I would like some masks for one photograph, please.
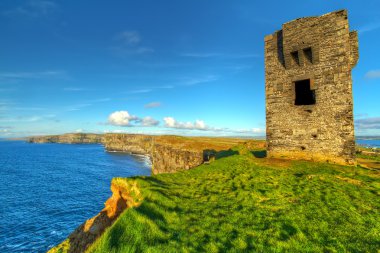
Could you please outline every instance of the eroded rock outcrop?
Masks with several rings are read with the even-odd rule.
[[[151,155],[154,140],[153,136],[146,135],[130,134],[104,134],[104,144],[107,151],[112,151],[125,152],[133,154],[138,154]]]
[[[138,186],[134,180],[125,180],[117,178],[112,179],[111,187],[112,195],[105,203],[105,207],[99,214],[83,223],[63,242],[49,251],[49,253],[65,252],[70,253],[75,253],[84,252],[104,231],[107,227],[111,226],[116,219],[126,208],[139,206],[143,199]]]
[[[183,170],[187,170],[195,167],[200,165],[205,161],[204,152],[200,150],[192,150],[180,149],[166,145],[156,144],[154,147],[152,154],[152,174],[167,173],[172,173]]]

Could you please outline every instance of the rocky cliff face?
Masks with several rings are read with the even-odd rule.
[[[195,167],[200,165],[205,161],[204,152],[199,150],[185,150],[165,145],[159,144],[155,144],[152,154],[152,174],[167,173],[172,173],[183,170],[187,170]]]
[[[186,170],[197,166],[203,163],[204,159],[202,150],[189,150],[182,147],[178,147],[167,141],[173,136],[153,136],[129,134],[106,134],[104,137],[104,143],[107,151],[114,151],[125,152],[133,154],[144,154],[150,156],[153,165],[152,172],[153,174],[164,173],[170,173],[182,170]]]
[[[107,227],[111,226],[116,219],[125,209],[138,206],[143,199],[138,186],[136,182],[132,179],[127,181],[116,178],[112,179],[111,187],[112,195],[105,203],[105,207],[99,214],[80,225],[65,241],[48,251],[50,253],[66,252],[71,253],[76,253],[85,252],[88,247],[102,234]]]
[[[103,141],[103,135],[98,134],[76,133],[72,133],[68,134],[58,135],[42,136],[30,137],[27,142],[34,143],[58,143],[77,144],[85,144],[98,143],[102,143]]]
[[[151,155],[154,140],[153,136],[144,135],[130,134],[106,134],[104,137],[104,144],[107,151],[114,151],[125,152],[133,154],[142,154]]]
[[[114,151],[127,152],[133,154],[144,154],[150,156],[153,165],[152,170],[152,174],[167,173],[172,173],[193,168],[205,162],[222,150],[227,150],[236,145],[247,142],[247,140],[227,138],[188,137],[174,136],[158,136],[127,134],[106,134],[104,137],[104,143],[107,151]]]

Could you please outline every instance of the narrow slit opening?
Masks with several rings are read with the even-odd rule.
[[[300,64],[298,51],[293,51],[295,52],[291,52],[291,55],[294,63],[299,66]]]
[[[306,59],[308,63],[313,64],[313,59],[312,48],[311,47],[303,49],[303,52]]]

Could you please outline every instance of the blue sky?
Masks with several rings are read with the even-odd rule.
[[[360,59],[353,73],[354,111],[357,135],[380,135],[380,112],[379,108],[380,80],[380,51],[378,47],[380,39],[380,1],[291,1],[163,0],[115,1],[31,0],[1,0],[0,8],[0,137],[11,137],[72,132],[116,132],[197,135],[231,135],[264,136],[265,132],[264,36],[281,28],[282,23],[304,16],[315,16],[341,9],[348,9],[351,30],[358,30]]]

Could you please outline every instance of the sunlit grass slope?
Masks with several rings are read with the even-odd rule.
[[[122,180],[136,180],[145,199],[139,207],[126,210],[112,226],[90,247],[89,252],[253,252],[377,252],[380,248],[380,175],[378,170],[305,162],[287,162],[255,158],[249,151],[223,158],[189,171],[172,174],[163,174],[150,177],[139,177]]]

